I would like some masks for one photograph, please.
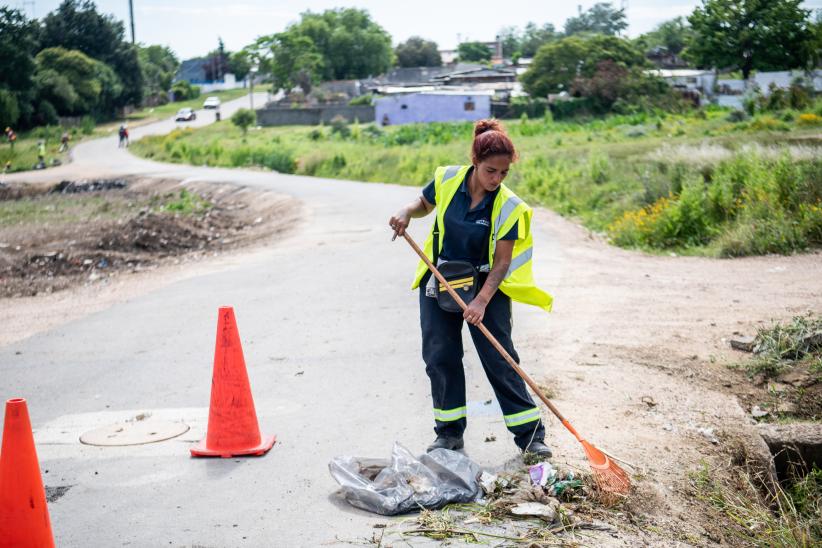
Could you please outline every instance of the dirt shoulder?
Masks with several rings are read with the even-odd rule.
[[[559,403],[580,432],[596,432],[596,442],[635,465],[637,491],[625,509],[622,524],[645,541],[674,541],[692,544],[736,543],[731,522],[719,520],[694,493],[693,476],[705,462],[718,470],[741,445],[761,449],[750,408],[770,401],[768,382],[758,386],[742,371],[728,366],[750,359],[750,355],[730,349],[729,340],[736,333],[755,335],[757,327],[812,311],[822,313],[822,253],[723,260],[694,257],[655,256],[615,248],[583,228],[551,212],[539,210],[537,220],[547,226],[562,252],[559,258],[542,258],[561,261],[561,275],[551,289],[557,297],[552,322],[551,342],[533,340],[528,343],[545,351],[543,374],[557,390]],[[559,444],[571,455],[579,451],[555,422],[551,430]]]
[[[118,178],[68,181],[55,184],[11,184],[0,188],[0,302],[10,329],[0,335],[0,345],[9,343],[179,279],[218,267],[223,257],[232,252],[283,237],[298,221],[300,204],[292,198],[267,191],[250,189],[227,183],[196,183],[183,185],[173,180]]]

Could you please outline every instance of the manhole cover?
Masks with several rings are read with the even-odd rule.
[[[80,435],[80,441],[84,444],[98,446],[122,446],[146,444],[167,440],[178,436],[188,431],[190,427],[182,422],[174,422],[149,419],[144,419],[119,423],[95,429]]]

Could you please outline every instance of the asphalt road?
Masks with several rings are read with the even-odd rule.
[[[335,494],[337,487],[327,471],[328,462],[337,455],[387,457],[395,440],[419,454],[433,438],[429,385],[420,356],[417,293],[409,290],[417,258],[402,240],[391,242],[387,218],[420,191],[414,188],[282,175],[276,173],[169,165],[138,159],[118,149],[115,136],[77,145],[71,164],[42,172],[19,175],[14,180],[54,180],[101,175],[147,175],[191,181],[221,181],[271,189],[297,197],[304,207],[305,221],[284,239],[251,253],[240,253],[227,268],[170,285],[0,349],[0,398],[27,398],[46,486],[71,486],[49,509],[58,546],[319,546],[372,538],[373,525],[391,520],[351,508]],[[263,458],[191,459],[188,448],[205,435],[218,306],[234,306],[262,431],[278,436],[277,445]],[[483,466],[499,466],[518,455],[502,421],[491,391],[465,330],[470,419],[466,440],[467,454]],[[81,445],[77,439],[83,432],[142,414],[188,423],[192,430],[177,438],[160,443],[116,448]],[[515,341],[524,364],[534,363],[551,318],[535,309],[515,305]],[[536,276],[546,288],[559,277],[560,263],[546,259],[558,253],[549,234],[536,227]],[[171,130],[173,120],[133,129],[132,138]],[[428,228],[428,219],[412,224],[411,234],[421,242]],[[223,105],[223,118],[248,102],[246,98]],[[213,119],[199,111],[196,126]],[[494,434],[497,442],[483,441]]]

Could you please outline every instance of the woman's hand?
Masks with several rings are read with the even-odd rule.
[[[389,219],[389,226],[394,230],[394,234],[392,238],[392,242],[398,236],[404,235],[406,229],[410,223],[411,213],[407,208],[403,208]]]
[[[469,323],[473,325],[479,325],[483,320],[486,307],[488,303],[483,296],[477,295],[469,304],[463,315],[464,319]]]

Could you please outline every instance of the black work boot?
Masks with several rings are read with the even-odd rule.
[[[464,448],[464,442],[462,437],[456,438],[457,437],[439,436],[439,434],[435,441],[427,448],[426,452],[430,452],[435,449],[442,448],[452,450],[458,450]]]
[[[543,440],[534,440],[522,451],[525,453],[532,453],[537,455],[538,457],[547,459],[552,457],[552,453],[549,447],[545,444]]]

